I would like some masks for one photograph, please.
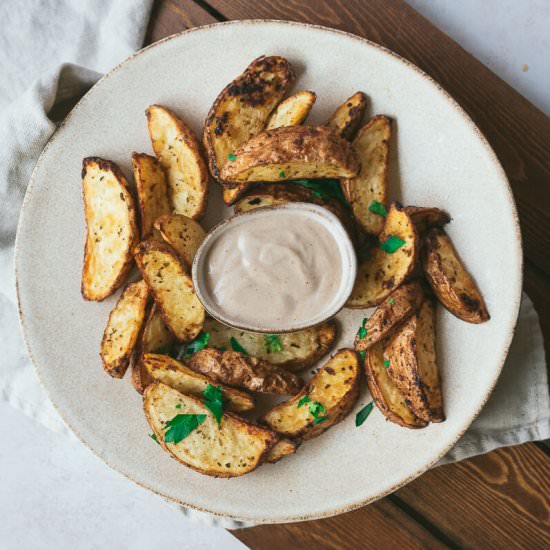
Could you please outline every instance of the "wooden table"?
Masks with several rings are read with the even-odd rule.
[[[541,112],[483,65],[401,0],[207,0],[157,0],[145,43],[150,43],[190,27],[234,19],[268,18],[317,23],[351,32],[383,45],[413,62],[433,77],[457,99],[484,133],[495,150],[510,179],[519,211],[525,250],[525,288],[540,315],[547,356],[550,352],[550,120]],[[550,548],[550,462],[545,445],[528,443],[432,470],[395,493],[360,510],[323,520],[291,524],[266,526],[234,531],[234,535],[253,549],[306,548],[445,548]]]

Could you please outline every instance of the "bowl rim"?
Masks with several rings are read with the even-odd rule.
[[[500,376],[517,326],[523,283],[523,268],[522,239],[517,209],[510,184],[506,174],[496,154],[483,134],[466,111],[458,103],[440,84],[416,65],[388,48],[370,40],[346,31],[315,24],[273,19],[258,19],[225,21],[194,27],[166,37],[135,52],[110,70],[93,85],[76,104],[50,137],[38,159],[30,178],[21,207],[16,236],[14,254],[14,264],[17,303],[19,319],[26,348],[39,380],[54,407],[64,422],[80,441],[84,445],[112,469],[138,485],[168,500],[183,506],[218,517],[253,523],[258,525],[272,523],[286,523],[321,519],[356,510],[392,493],[426,472],[451,450],[477,417],[487,402]],[[478,406],[463,422],[462,426],[447,446],[430,461],[402,480],[377,494],[340,507],[330,507],[323,511],[274,518],[270,517],[261,518],[242,516],[213,510],[188,502],[160,491],[148,483],[137,480],[111,463],[103,450],[92,447],[81,435],[72,423],[68,421],[62,410],[51,396],[41,374],[41,368],[32,351],[30,334],[22,308],[19,280],[19,267],[22,253],[21,228],[27,223],[26,209],[36,186],[36,175],[43,160],[47,155],[50,147],[57,139],[61,130],[71,119],[75,112],[83,106],[96,88],[134,59],[152,49],[190,33],[209,31],[213,28],[234,25],[253,25],[276,24],[317,30],[347,38],[380,51],[413,71],[437,89],[453,109],[458,112],[471,130],[478,138],[494,168],[498,173],[507,193],[516,237],[515,241],[516,255],[519,259],[516,271],[518,283],[515,301],[509,305],[513,312],[513,321],[508,328],[508,338],[502,349],[499,365]]]

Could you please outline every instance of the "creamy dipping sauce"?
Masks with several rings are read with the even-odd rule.
[[[205,255],[202,291],[224,317],[241,326],[254,326],[258,328],[288,330],[294,325],[321,322],[323,313],[333,308],[338,300],[342,301],[343,274],[345,263],[341,245],[329,228],[337,224],[337,229],[344,231],[336,220],[305,209],[272,209],[241,216],[237,223],[230,223],[213,239]]]

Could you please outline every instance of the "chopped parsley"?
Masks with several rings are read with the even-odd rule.
[[[227,158],[231,161],[235,161],[237,158],[237,156],[231,153],[227,155]]]
[[[160,445],[160,442],[159,442],[157,437],[155,433],[151,433],[153,434],[149,434],[150,438],[158,444]]]
[[[312,415],[314,417],[313,424],[317,424],[322,422],[328,419],[327,412],[324,406],[319,402],[314,402],[309,405],[309,411]]]
[[[373,401],[371,401],[356,414],[355,424],[357,428],[358,427],[362,425],[368,417],[372,411],[374,405]]]
[[[365,361],[365,359],[366,351],[360,351],[359,354],[360,357],[363,362]]]
[[[283,351],[283,346],[280,339],[278,335],[274,334],[269,334],[264,336],[265,345],[268,353],[273,353]]]
[[[279,177],[282,178],[284,178],[285,177],[285,173],[282,169],[279,173]]]
[[[204,404],[212,413],[216,420],[220,426],[223,414],[222,393],[222,388],[214,386],[209,383],[203,393],[205,399]]]
[[[176,409],[181,409],[181,404],[178,404],[176,405],[175,406]]]
[[[241,345],[235,337],[231,337],[230,339],[230,343],[233,350],[234,351],[244,353],[244,354],[248,355],[248,353],[245,348]]]
[[[368,321],[368,318],[363,318],[363,320],[361,326],[358,331],[357,335],[359,338],[360,339],[364,339],[367,335],[367,330],[365,327],[366,322]]]
[[[392,305],[395,303],[395,297],[394,299],[393,297],[389,299],[389,304]]]
[[[167,422],[164,428],[166,431],[164,435],[164,441],[167,443],[172,443],[177,444],[189,435],[203,423],[206,418],[206,414],[178,414],[171,419],[171,420]]]
[[[390,364],[390,360],[384,360],[384,363],[383,364],[386,369],[388,368]]]
[[[395,252],[405,244],[405,241],[394,235],[390,235],[384,242],[380,243],[380,248],[386,252],[392,254]]]
[[[386,217],[387,215],[387,211],[384,205],[381,203],[375,200],[373,200],[370,204],[368,208],[369,211],[380,216]]]
[[[205,348],[210,338],[210,333],[206,332],[201,332],[195,339],[185,346],[182,356],[184,358],[188,358],[197,352]]]
[[[344,195],[341,189],[340,182],[336,179],[298,179],[293,182],[311,189],[314,195],[323,200],[329,200],[333,199],[338,201],[348,209],[351,208]]]
[[[298,403],[297,408],[299,408],[303,406],[305,404],[309,402],[311,402],[311,398],[307,395],[306,395],[302,397]]]

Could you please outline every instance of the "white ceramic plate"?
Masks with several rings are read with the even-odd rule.
[[[42,381],[59,412],[80,439],[112,467],[143,486],[187,506],[238,519],[260,522],[278,522],[317,518],[352,510],[386,494],[424,472],[451,448],[479,412],[497,380],[514,332],[521,292],[521,245],[515,208],[506,177],[492,150],[469,118],[441,88],[415,67],[375,44],[338,31],[292,23],[250,21],[215,25],[194,29],[143,50],[116,68],[88,93],[51,140],[40,159],[26,195],[17,239],[16,270],[22,323],[29,350]],[[301,446],[297,454],[274,465],[265,465],[249,475],[229,480],[204,477],[171,460],[148,436],[150,430],[141,411],[141,399],[127,381],[111,380],[102,370],[98,354],[104,324],[116,297],[101,303],[87,303],[80,296],[80,274],[85,233],[80,182],[81,159],[92,154],[114,160],[129,175],[131,151],[151,151],[143,110],[151,103],[164,104],[178,112],[199,135],[208,108],[220,90],[254,58],[265,53],[286,56],[298,71],[297,89],[315,89],[319,97],[309,122],[322,122],[337,105],[358,89],[369,95],[368,114],[385,113],[396,121],[391,164],[391,194],[407,204],[444,207],[454,216],[448,230],[485,296],[492,319],[481,326],[466,324],[440,309],[437,328],[447,421],[421,430],[406,430],[388,422],[375,410],[361,428],[354,428],[354,413],[371,399],[364,387],[355,411],[345,421],[322,436]],[[341,313],[343,345],[350,345],[364,311]],[[221,217],[217,188],[206,223],[210,226]]]

